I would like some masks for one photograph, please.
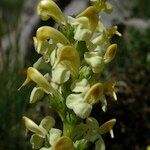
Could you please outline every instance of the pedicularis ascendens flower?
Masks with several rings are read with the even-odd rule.
[[[36,35],[33,39],[36,52],[42,56],[33,65],[27,69],[27,77],[22,86],[24,86],[32,81],[37,84],[33,89],[30,96],[30,103],[36,103],[41,100],[48,100],[48,105],[57,111],[63,123],[63,128],[62,130],[55,128],[55,120],[50,116],[44,117],[39,126],[30,119],[26,117],[23,117],[26,129],[34,133],[31,137],[32,148],[43,150],[81,150],[88,149],[88,145],[91,143],[95,144],[95,150],[105,150],[105,145],[101,135],[110,132],[112,138],[114,137],[113,132],[113,127],[117,119],[112,119],[100,126],[97,120],[90,116],[93,106],[100,103],[103,111],[107,111],[107,101],[105,96],[108,92],[117,101],[117,97],[115,91],[115,81],[111,79],[106,80],[101,78],[101,74],[105,71],[106,66],[114,59],[117,49],[117,44],[113,44],[109,41],[114,34],[121,36],[121,35],[117,30],[116,26],[106,29],[100,21],[100,12],[110,13],[113,7],[105,0],[91,0],[93,5],[85,9],[85,10],[75,17],[65,16],[57,5],[53,0],[42,0],[38,5],[37,10],[38,14],[44,21],[51,18],[58,23],[59,29],[48,26],[42,26],[37,30]]]

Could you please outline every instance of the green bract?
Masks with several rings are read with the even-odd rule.
[[[105,150],[105,144],[101,136],[109,131],[113,138],[113,127],[117,119],[113,119],[99,126],[98,120],[90,116],[94,105],[102,104],[100,109],[107,111],[107,101],[105,97],[106,93],[110,93],[114,100],[118,100],[115,91],[115,81],[111,79],[106,80],[107,77],[101,77],[101,75],[110,62],[114,59],[117,49],[117,44],[111,44],[109,41],[114,34],[121,36],[121,35],[117,30],[116,26],[106,29],[99,18],[101,12],[111,13],[112,6],[104,0],[91,0],[93,5],[85,9],[85,10],[75,17],[69,16],[65,16],[57,5],[53,0],[42,0],[38,5],[37,9],[38,13],[42,20],[47,20],[51,18],[55,20],[59,27],[59,30],[49,26],[43,26],[38,29],[35,37],[33,37],[35,49],[37,53],[41,55],[39,59],[32,66],[27,69],[27,77],[22,86],[24,86],[32,81],[36,84],[31,92],[30,99],[30,103],[34,103],[40,100],[46,100],[48,101],[47,105],[57,111],[63,124],[63,128],[59,129],[55,128],[55,121],[52,117],[48,116],[43,119],[39,126],[27,117],[23,117],[26,128],[33,133],[30,140],[33,149],[48,150],[81,150],[88,149],[89,142],[95,145],[95,150]]]

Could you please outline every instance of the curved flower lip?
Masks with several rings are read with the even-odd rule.
[[[103,85],[100,83],[98,83],[94,85],[90,88],[88,84],[87,82],[86,84],[86,79],[85,81],[84,79],[79,82],[76,83],[76,87],[74,87],[73,92],[75,88],[76,93],[77,92],[82,92],[80,93],[71,94],[67,97],[66,102],[66,104],[68,108],[73,109],[76,115],[84,119],[88,117],[90,114],[92,110],[92,106],[100,100],[102,104],[103,107],[107,107],[105,106],[107,105],[102,98],[103,92]],[[84,90],[83,91],[84,86],[88,86],[84,88],[86,89]],[[82,88],[80,87],[83,86]]]
[[[100,73],[104,68],[104,62],[103,57],[102,57],[100,52],[85,52],[84,57],[84,58],[87,63],[91,68],[94,73]]]
[[[69,45],[70,43],[68,39],[60,32],[54,28],[47,26],[43,26],[39,28],[38,29],[36,33],[37,43],[38,45],[38,42],[42,42],[46,40],[53,39],[53,40],[58,42],[59,43],[63,44],[64,45]]]
[[[94,6],[91,6],[86,9],[75,18],[86,17],[87,17],[89,21],[89,28],[93,33],[96,28],[98,24],[99,18],[99,16],[97,10]]]
[[[43,88],[38,87],[34,87],[31,93],[30,98],[30,103],[32,104],[36,102],[41,99],[42,99],[43,95],[44,97],[44,92]]]
[[[51,17],[57,22],[61,24],[66,24],[65,18],[62,12],[55,2],[52,0],[42,0],[38,5],[37,10],[38,14],[41,18],[41,19],[45,21],[49,19]]]
[[[45,137],[46,133],[44,129],[39,127],[39,126],[30,119],[24,116],[22,118],[24,122],[27,129],[28,130],[29,130],[34,133],[43,138]]]
[[[56,59],[55,63],[53,67],[54,68],[61,62],[68,68],[73,76],[77,76],[79,71],[80,63],[80,57],[76,49],[75,49],[71,46],[63,46],[61,49],[57,59]]]

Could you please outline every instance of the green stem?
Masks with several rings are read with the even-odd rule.
[[[63,122],[63,135],[69,137],[73,136],[72,135],[72,133],[74,129],[75,125],[74,124],[70,124],[67,122]]]

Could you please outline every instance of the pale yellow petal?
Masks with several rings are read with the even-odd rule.
[[[45,41],[51,39],[55,41],[64,45],[68,45],[70,43],[66,37],[60,32],[54,28],[47,26],[43,26],[39,28],[38,29],[36,33],[37,43],[41,41]]]
[[[116,121],[116,119],[112,119],[108,121],[101,125],[99,128],[101,134],[104,134],[111,131],[112,130],[114,125],[115,125]]]
[[[54,150],[74,150],[74,147],[73,142],[70,138],[63,136],[65,137],[62,137],[58,140],[54,146]]]
[[[77,76],[78,72],[79,72],[80,62],[80,58],[79,54],[76,49],[75,49],[71,46],[65,46],[63,47],[62,47],[57,59],[55,62],[54,67],[53,65],[54,69],[57,65],[58,64],[61,62],[68,68],[73,76]]]
[[[32,132],[38,135],[39,136],[44,138],[46,134],[45,130],[41,128],[35,123],[30,119],[24,116],[22,118],[24,122],[27,129]]]
[[[42,0],[38,5],[37,10],[38,14],[41,18],[43,20],[47,20],[51,17],[57,22],[63,24],[65,24],[65,18],[62,12],[55,2],[52,0]]]
[[[104,62],[107,63],[111,62],[115,56],[117,48],[117,44],[111,44],[107,49],[105,54],[104,57]]]
[[[96,28],[98,24],[99,18],[99,16],[97,10],[94,6],[89,6],[91,7],[86,8],[83,12],[78,15],[77,18],[82,17],[83,16],[88,18],[89,22],[89,29],[92,31],[94,31]]]

